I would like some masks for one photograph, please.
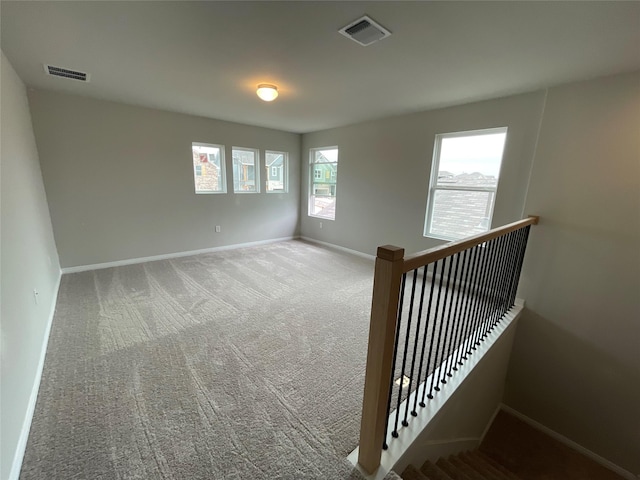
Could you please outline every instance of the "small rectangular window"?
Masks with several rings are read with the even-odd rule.
[[[258,167],[259,163],[257,150],[253,149],[237,147],[233,147],[232,151],[233,167],[233,173],[234,193],[255,193],[259,192],[259,176]]]
[[[505,127],[476,131],[436,135],[424,234],[426,236],[449,240],[454,240],[482,233],[490,229],[507,131]]]
[[[336,204],[337,171],[338,165],[338,147],[325,147],[325,148],[310,149],[310,169],[313,173],[310,177],[309,202],[308,213],[311,216],[335,220]]]
[[[265,170],[267,174],[266,189],[266,193],[284,193],[288,191],[288,155],[286,152],[266,151],[265,154]]]
[[[222,193],[226,193],[226,183],[224,153],[224,146],[220,145],[200,143],[192,143],[192,152],[194,171],[195,193],[199,194]]]

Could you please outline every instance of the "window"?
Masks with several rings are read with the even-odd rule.
[[[259,192],[258,157],[258,151],[254,149],[243,148],[237,147],[233,147],[232,151],[233,167],[233,173],[234,193],[255,193]]]
[[[424,234],[426,236],[449,240],[454,240],[484,232],[490,229],[504,147],[507,133],[507,127],[477,131],[436,135]]]
[[[192,143],[192,153],[194,170],[195,194],[226,193],[226,184],[224,154],[224,146],[211,144],[197,143]]]
[[[311,216],[335,220],[338,153],[338,147],[325,147],[325,148],[310,149],[310,168],[313,172],[310,182],[309,199],[309,215]]]
[[[265,169],[267,174],[266,191],[268,193],[284,193],[288,191],[288,154],[284,152],[266,151],[265,154]]]

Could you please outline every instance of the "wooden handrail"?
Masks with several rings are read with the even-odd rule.
[[[463,251],[475,246],[529,225],[534,225],[538,224],[539,216],[530,216],[526,219],[520,220],[504,226],[493,229],[487,232],[422,251],[404,258],[404,263],[403,272],[406,273],[421,267]]]

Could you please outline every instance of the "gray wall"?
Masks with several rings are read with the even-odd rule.
[[[508,133],[493,219],[494,226],[520,219],[544,101],[544,91],[443,109],[387,118],[375,121],[303,135],[301,190],[301,235],[374,255],[378,245],[389,244],[401,245],[410,254],[445,242],[423,237],[425,214],[435,134],[507,126]],[[311,147],[339,146],[336,221],[308,217],[307,199],[309,184],[308,152]]]
[[[86,265],[293,236],[298,233],[299,205],[299,169],[300,135],[290,133],[45,91],[32,91],[29,96],[33,120],[55,235],[62,267]],[[285,194],[232,194],[231,146],[261,148],[261,158],[265,149],[289,152],[291,183]],[[195,195],[194,188],[191,148],[192,141],[226,145],[227,194]],[[221,225],[221,233],[215,233],[215,225]]]
[[[0,402],[2,406],[0,417],[1,432],[0,479],[8,479],[27,413],[34,383],[37,378],[43,345],[60,275],[60,270],[38,158],[25,87],[3,53],[1,63],[1,136],[0,251],[0,284],[1,312],[0,335],[1,369]],[[34,298],[34,289],[39,292],[37,305]]]
[[[304,135],[302,156],[301,235],[372,254],[378,245],[395,244],[413,252],[439,244],[422,236],[434,138],[437,133],[506,126],[510,127],[494,216],[494,226],[520,218],[522,214],[540,214],[543,223],[534,227],[519,294],[529,306],[519,326],[505,396],[505,403],[635,474],[640,472],[640,285],[640,76],[635,73],[562,86],[536,93],[374,121]],[[308,148],[336,145],[340,148],[335,222],[307,216]]]
[[[533,229],[519,294],[526,299],[528,308],[519,326],[511,362],[505,398],[507,404],[632,472],[640,474],[640,74],[636,73],[549,89],[537,153],[525,209],[541,216],[541,224]]]

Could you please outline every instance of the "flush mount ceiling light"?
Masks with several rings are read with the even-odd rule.
[[[263,101],[270,102],[274,100],[278,97],[278,91],[277,86],[270,84],[260,84],[257,88],[257,92],[258,97],[262,99]]]

